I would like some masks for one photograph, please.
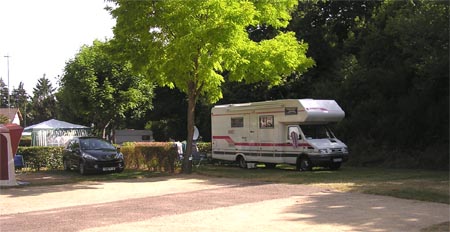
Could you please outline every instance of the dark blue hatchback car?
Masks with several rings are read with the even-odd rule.
[[[89,173],[114,172],[123,172],[125,165],[122,153],[108,141],[94,137],[77,137],[69,140],[63,152],[63,162],[65,171],[74,169],[79,171],[83,175]]]

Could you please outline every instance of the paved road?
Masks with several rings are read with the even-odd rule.
[[[445,204],[429,203],[399,199],[388,197],[349,193],[339,193],[311,186],[247,182],[228,179],[207,179],[203,177],[194,176],[186,178],[162,178],[107,182],[101,183],[95,182],[65,185],[3,189],[0,195],[0,231],[219,231],[379,231],[418,231],[422,228],[449,220],[449,206]]]

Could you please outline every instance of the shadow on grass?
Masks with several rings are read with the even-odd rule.
[[[264,181],[280,183],[301,184],[313,185],[332,189],[344,192],[357,192],[370,194],[383,195],[407,199],[444,203],[449,204],[450,199],[449,188],[449,179],[448,172],[442,171],[414,170],[394,169],[366,168],[344,167],[336,171],[325,169],[315,169],[310,172],[298,172],[291,166],[278,165],[276,169],[267,169],[262,165],[255,169],[241,169],[236,167],[212,166],[205,165],[197,169],[196,172],[203,175],[214,177],[221,177],[236,178],[257,181]]]
[[[277,168],[267,169],[260,165],[253,169],[242,169],[232,165],[224,166],[202,165],[194,169],[194,174],[189,175],[152,172],[144,170],[127,169],[121,173],[108,173],[83,176],[75,172],[55,171],[27,172],[17,176],[18,180],[31,183],[28,185],[12,187],[18,191],[7,191],[11,194],[19,196],[27,195],[27,189],[33,187],[55,185],[65,185],[47,191],[68,191],[83,188],[93,188],[101,182],[111,181],[130,182],[149,182],[164,181],[175,178],[182,179],[199,179],[206,184],[234,186],[249,184],[280,183],[313,185],[344,192],[356,192],[396,197],[400,198],[443,203],[449,204],[449,177],[447,172],[419,170],[409,170],[344,167],[336,171],[325,169],[315,169],[310,172],[297,172],[292,165],[278,165]],[[218,182],[209,177],[230,178],[229,182],[223,179]],[[0,189],[10,189],[5,187]]]

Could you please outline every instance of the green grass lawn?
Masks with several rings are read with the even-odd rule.
[[[323,169],[315,169],[310,172],[298,172],[291,166],[278,165],[276,169],[267,169],[262,165],[255,169],[242,169],[231,166],[220,166],[204,165],[196,169],[195,172],[204,175],[218,177],[238,178],[259,181],[277,182],[281,183],[302,184],[314,185],[345,192],[356,192],[391,196],[401,198],[443,203],[449,204],[449,173],[446,171],[439,171],[392,169],[344,167],[339,170],[334,171]]]
[[[344,166],[340,170],[334,171],[323,169],[315,169],[309,172],[301,172],[294,170],[294,166],[284,165],[279,165],[273,169],[266,169],[263,164],[254,169],[242,169],[235,166],[226,166],[202,165],[194,169],[194,173],[196,173],[204,176],[234,178],[244,179],[252,181],[262,181],[278,183],[301,184],[313,185],[344,192],[356,192],[391,196],[401,198],[443,203],[450,204],[449,187],[449,173],[445,171],[410,170],[400,169],[364,168],[348,167]],[[142,170],[136,170],[128,169],[121,173],[102,174],[82,176],[76,172],[68,172],[60,170],[54,171],[42,171],[38,173],[50,176],[55,179],[42,182],[30,180],[32,186],[71,183],[86,181],[108,181],[122,179],[128,179],[149,178],[165,176],[178,176],[175,174],[159,173]],[[25,173],[18,177],[26,180],[29,174]]]

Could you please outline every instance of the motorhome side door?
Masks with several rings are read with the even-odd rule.
[[[285,163],[294,164],[297,162],[297,158],[301,151],[301,136],[300,129],[298,125],[287,125],[285,128],[283,138],[284,136],[285,141],[290,145],[288,146],[284,146],[283,149],[283,160]]]
[[[249,145],[248,150],[254,153],[260,154],[259,153],[260,148],[259,143],[259,139],[258,132],[259,134],[258,125],[258,115],[253,113],[248,115],[249,123],[248,132],[248,136],[247,141]]]

